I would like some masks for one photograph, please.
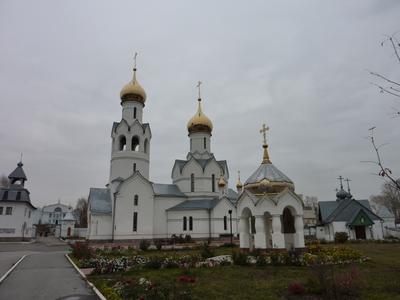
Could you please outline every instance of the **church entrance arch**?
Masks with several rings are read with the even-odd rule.
[[[255,220],[253,215],[251,211],[248,207],[245,207],[242,211],[241,213],[239,227],[240,248],[252,250],[254,247],[254,239],[253,235],[255,234]]]
[[[282,214],[282,231],[284,235],[285,247],[287,249],[291,249],[295,247],[295,236],[296,232],[295,225],[295,219],[296,211],[291,207],[285,207]]]

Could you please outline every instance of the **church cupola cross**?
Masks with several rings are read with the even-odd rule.
[[[201,86],[202,82],[200,81],[199,80],[196,86],[198,89],[198,101],[201,101]]]
[[[348,192],[350,195],[350,187],[349,183],[351,180],[347,178],[343,181],[346,181],[347,183]]]
[[[340,183],[341,190],[343,190],[343,182],[344,178],[340,175],[337,179],[341,182]]]
[[[271,163],[270,159],[269,158],[268,149],[267,138],[266,133],[267,135],[267,131],[269,131],[269,127],[265,125],[265,122],[262,126],[262,127],[259,132],[263,135],[263,146],[264,150],[263,159],[263,163]]]
[[[267,140],[266,135],[267,131],[269,131],[269,127],[264,124],[263,123],[261,130],[260,128],[260,132],[263,136],[263,144],[265,145],[267,144]]]
[[[135,51],[134,58],[134,66],[133,70],[136,71],[137,65],[137,57],[138,53],[136,52]]]

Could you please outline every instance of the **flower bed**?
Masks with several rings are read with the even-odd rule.
[[[82,258],[78,261],[78,265],[82,268],[92,268],[94,274],[105,274],[126,271],[136,268],[161,269],[170,268],[179,268],[184,269],[204,267],[214,267],[230,265],[252,265],[263,266],[272,265],[277,266],[282,265],[311,266],[315,264],[335,265],[339,264],[360,263],[366,261],[368,258],[364,256],[357,250],[345,247],[327,247],[323,248],[318,245],[311,245],[307,253],[299,253],[294,251],[284,252],[275,252],[268,254],[249,255],[235,251],[232,255],[222,255],[204,259],[201,255],[146,256],[133,254],[129,256],[125,255],[120,256],[110,255],[105,255],[98,253],[94,254],[91,258]]]

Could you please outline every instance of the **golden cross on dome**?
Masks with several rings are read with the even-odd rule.
[[[135,52],[134,57],[134,71],[136,71],[137,56],[138,54],[139,53]]]
[[[198,89],[198,100],[201,100],[201,91],[200,87],[202,83],[203,82],[199,81],[198,82],[196,86]]]
[[[267,144],[266,133],[269,129],[269,127],[264,124],[263,124],[261,129],[260,132],[261,133],[263,134],[263,140],[265,146]]]

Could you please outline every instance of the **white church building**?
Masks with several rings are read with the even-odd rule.
[[[176,159],[171,172],[172,182],[168,184],[152,182],[149,176],[151,141],[152,135],[149,124],[144,122],[143,113],[146,101],[146,93],[136,80],[136,68],[134,68],[133,80],[124,86],[120,94],[122,110],[122,117],[120,121],[113,124],[111,132],[111,155],[110,176],[106,188],[91,188],[89,194],[88,225],[88,241],[115,241],[169,238],[173,235],[189,235],[193,238],[216,238],[239,234],[241,248],[304,248],[303,225],[303,202],[294,192],[294,183],[275,167],[269,160],[265,135],[267,128],[263,127],[264,141],[264,160],[251,177],[243,185],[239,178],[237,182],[237,192],[228,188],[229,174],[227,161],[216,159],[212,151],[211,140],[213,125],[210,119],[203,113],[199,87],[198,107],[196,113],[189,121],[187,126],[190,148],[185,160]]]

